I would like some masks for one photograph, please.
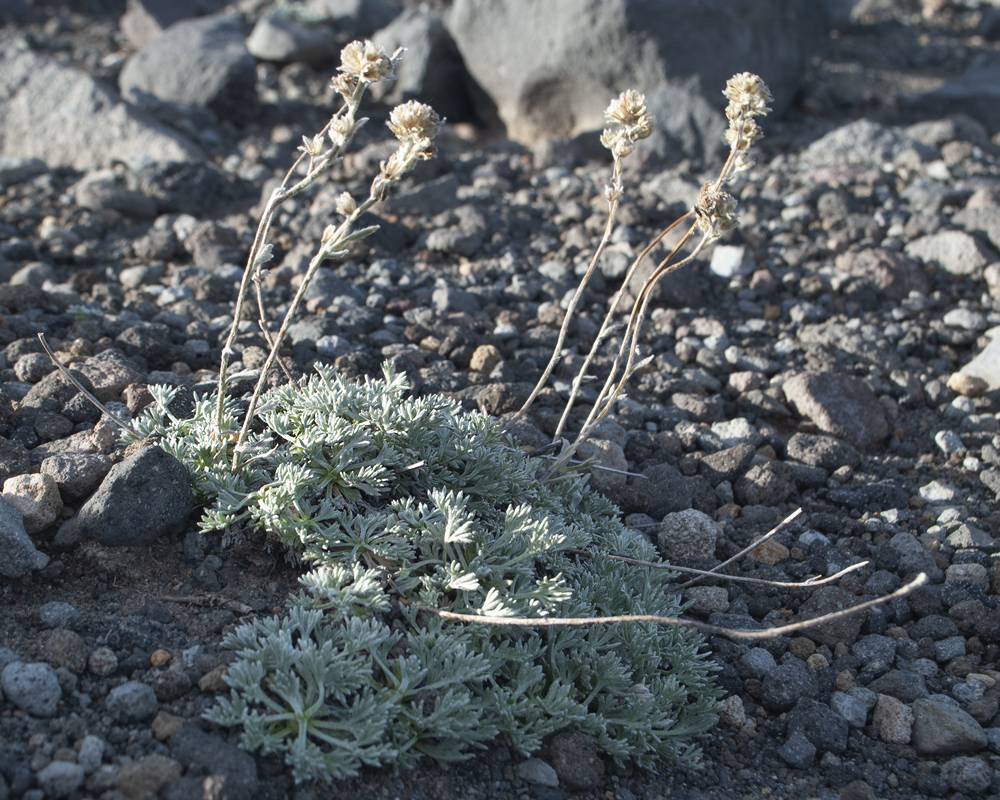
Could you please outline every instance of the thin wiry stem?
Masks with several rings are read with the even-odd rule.
[[[433,608],[401,598],[401,602],[415,607],[421,611],[441,618],[465,623],[490,625],[498,627],[578,627],[594,625],[632,623],[649,623],[669,625],[697,630],[709,634],[744,640],[761,640],[783,636],[850,616],[907,595],[927,582],[927,574],[921,573],[912,581],[889,595],[861,603],[855,606],[807,620],[763,630],[738,630],[678,617],[654,615],[613,615],[601,617],[543,617],[539,618],[495,617],[452,612],[442,609]]]
[[[220,365],[218,395],[216,411],[216,426],[221,435],[224,416],[224,406],[229,363],[233,352],[233,346],[237,337],[250,282],[256,278],[257,273],[264,262],[262,258],[270,229],[279,206],[306,189],[339,160],[341,151],[366,120],[362,119],[354,121],[344,138],[343,144],[312,160],[308,174],[294,186],[287,189],[286,185],[305,156],[301,154],[287,172],[281,184],[270,195],[260,220],[241,281],[233,317],[233,323],[222,350]],[[350,98],[324,127],[322,133],[328,131],[333,122],[346,116],[353,120],[368,84],[360,80],[358,85]],[[264,320],[264,312],[262,307],[259,314]]]
[[[524,404],[504,426],[503,431],[507,432],[517,423],[530,407],[546,384],[556,364],[561,356],[561,352],[573,315],[587,285],[611,237],[621,197],[621,160],[616,158],[614,164],[612,181],[610,190],[608,219],[601,240],[590,261],[588,267],[575,292],[565,312],[553,353],[542,375]]]
[[[802,513],[802,509],[798,508],[779,523],[764,535],[730,558],[715,567],[707,573],[704,577],[723,569],[733,563],[762,545],[799,517]],[[695,578],[677,587],[678,590],[684,589],[696,584],[702,580],[702,578]]]
[[[121,428],[127,431],[137,438],[141,438],[135,430],[111,411],[89,391],[83,385],[71,372],[68,368],[59,361],[45,337],[45,333],[38,333],[38,338],[43,348],[56,368],[80,391],[89,402],[97,408],[113,422]]]
[[[635,272],[648,254],[669,232],[694,213],[689,211],[663,229],[643,250],[634,260],[627,271],[620,287],[610,302],[608,310],[592,346],[572,384],[570,395],[553,436],[554,442],[559,440],[589,367],[595,357],[599,347],[611,326],[614,314]],[[668,258],[676,254],[680,246],[679,244],[672,252]]]

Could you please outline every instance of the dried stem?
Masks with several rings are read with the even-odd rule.
[[[506,423],[503,430],[508,431],[516,424],[530,407],[546,384],[556,364],[559,360],[573,315],[587,285],[611,237],[621,197],[621,160],[616,158],[613,170],[612,187],[619,187],[618,191],[612,190],[609,202],[609,215],[602,238],[589,263],[588,267],[575,292],[565,312],[553,353],[542,375],[524,404]]]
[[[773,537],[802,514],[802,509],[798,508],[779,523],[767,533],[730,558],[705,573],[703,577],[719,571],[730,565],[760,546]],[[681,590],[700,582],[703,578],[696,578],[676,587],[677,590]]]
[[[553,437],[553,441],[559,440],[588,369],[611,326],[615,312],[629,285],[635,272],[648,254],[666,235],[678,225],[694,213],[689,211],[662,230],[643,250],[634,260],[627,271],[620,287],[610,302],[608,310],[593,344],[571,387],[570,395]],[[680,249],[679,244],[668,257],[672,257]]]
[[[354,118],[368,84],[360,80],[352,95],[322,130],[320,136],[326,133],[335,121],[346,118],[353,121],[345,134],[343,143],[312,159],[308,173],[303,179],[288,189],[286,185],[306,154],[299,157],[285,175],[281,184],[271,194],[262,213],[240,285],[231,328],[221,353],[216,419],[217,427],[221,436],[224,416],[224,406],[229,362],[233,352],[233,346],[237,337],[250,282],[256,280],[258,271],[268,259],[267,238],[276,213],[280,205],[308,188],[340,159],[340,154],[356,132],[367,120]],[[262,327],[267,338],[267,327],[262,306],[260,312]],[[273,351],[275,344],[268,338]],[[266,382],[266,372],[261,376]]]
[[[470,624],[483,624],[501,627],[577,627],[604,624],[637,623],[651,623],[677,626],[697,630],[707,634],[726,636],[733,639],[762,640],[786,635],[850,616],[906,595],[927,582],[927,574],[921,573],[907,584],[889,595],[864,602],[852,607],[820,616],[815,618],[765,630],[736,630],[684,618],[653,615],[619,615],[600,617],[547,617],[539,618],[493,617],[452,612],[427,606],[400,598],[401,602],[413,606],[423,612],[442,618]]]
[[[131,426],[111,411],[90,392],[83,385],[71,372],[68,368],[59,361],[46,339],[44,333],[38,333],[38,338],[43,348],[56,368],[80,391],[89,402],[97,408],[113,422],[121,428],[127,431],[137,438],[141,438]]]

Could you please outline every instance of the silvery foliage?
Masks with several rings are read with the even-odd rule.
[[[656,555],[649,542],[622,526],[614,507],[571,472],[541,486],[535,478],[548,465],[515,449],[488,415],[464,412],[458,403],[441,395],[407,398],[405,379],[386,366],[383,379],[353,384],[323,366],[306,383],[275,388],[265,399],[262,430],[248,440],[249,451],[238,474],[228,474],[232,439],[213,430],[215,400],[198,397],[190,420],[170,415],[171,389],[156,388],[156,402],[135,424],[141,436],[157,436],[165,449],[187,465],[195,490],[206,506],[201,526],[234,537],[248,526],[263,527],[312,567],[288,602],[288,613],[240,625],[223,643],[238,655],[226,678],[232,691],[207,714],[218,725],[242,726],[242,746],[283,755],[297,779],[350,777],[363,765],[409,765],[423,754],[448,762],[497,740],[529,755],[551,734],[572,728],[590,735],[613,759],[647,765],[660,756],[688,764],[698,755],[690,740],[712,726],[718,693],[698,637],[682,629],[642,623],[546,628],[501,627],[445,621],[413,605],[488,616],[571,617],[628,614],[677,615],[680,606],[665,590],[668,574],[603,558],[608,551],[651,561]],[[225,426],[238,430],[237,405],[227,405]],[[587,548],[589,558],[568,552]]]

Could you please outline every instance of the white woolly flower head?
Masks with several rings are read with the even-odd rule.
[[[774,100],[765,82],[758,76],[747,71],[733,76],[727,83],[726,88],[723,93],[729,101],[730,106],[727,110],[727,115],[732,120],[735,115],[731,109],[750,116],[766,115],[770,111],[769,104]]]
[[[370,84],[395,77],[395,62],[387,55],[382,47],[375,44],[369,40],[363,41],[354,41],[345,46],[341,52],[341,61],[340,72]]]
[[[654,128],[654,117],[649,114],[643,94],[631,89],[623,92],[616,98],[612,100],[605,112],[605,118],[609,126],[602,134],[601,139],[602,144],[611,151],[616,161],[628,156],[634,148],[635,142],[650,136]]]

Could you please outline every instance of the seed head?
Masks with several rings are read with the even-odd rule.
[[[725,142],[731,148],[735,146],[740,152],[745,152],[752,143],[763,137],[763,132],[757,123],[752,118],[745,118],[741,124],[739,120],[731,120],[730,125],[723,137]]]
[[[633,140],[646,138],[652,133],[654,120],[652,116],[648,114],[644,95],[632,89],[622,92],[618,98],[612,100],[604,114],[609,125],[619,124],[628,130]]]
[[[341,62],[340,71],[356,78],[369,84],[382,80],[396,77],[394,70],[395,65],[392,59],[386,55],[384,49],[369,40],[352,42],[345,46],[341,53]]]
[[[349,135],[351,134],[352,120],[347,116],[337,116],[331,122],[328,128],[328,135],[332,144],[336,148],[342,148],[347,144]]]
[[[634,149],[634,143],[625,130],[621,129],[614,131],[610,129],[606,129],[602,134],[601,139],[601,144],[611,151],[615,160],[621,160],[628,156]]]
[[[297,149],[311,157],[316,157],[322,153],[324,143],[322,134],[318,134],[311,138],[302,136],[303,144]]]
[[[719,189],[713,183],[707,183],[703,186],[695,207],[699,227],[712,238],[716,238],[722,234],[738,225],[738,218],[736,214],[736,200],[729,194]]]
[[[438,115],[430,106],[412,100],[398,106],[392,110],[387,125],[395,136],[401,141],[409,139],[424,139],[433,140],[438,134],[442,121]]]
[[[772,102],[773,98],[765,82],[758,76],[752,73],[744,72],[734,76],[729,80],[723,93],[730,102],[727,114],[731,120],[740,114],[750,116],[765,115],[770,111],[768,104]]]
[[[357,207],[354,199],[348,192],[343,192],[338,197],[336,201],[336,211],[341,215],[345,217],[350,217],[355,211]]]
[[[605,112],[605,118],[610,127],[604,130],[601,137],[602,144],[611,151],[616,161],[620,161],[631,153],[637,140],[646,138],[653,132],[654,120],[647,110],[644,95],[633,90],[625,90],[619,97],[612,100]]]
[[[354,75],[345,73],[341,73],[334,76],[331,80],[331,87],[340,94],[345,101],[349,101],[353,95],[358,85],[359,79]]]

